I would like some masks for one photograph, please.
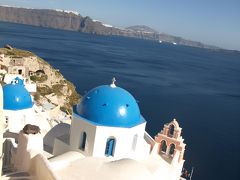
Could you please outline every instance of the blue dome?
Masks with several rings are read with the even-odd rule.
[[[33,104],[31,97],[29,93],[21,82],[18,84],[17,82],[16,84],[14,83],[8,84],[3,86],[3,109],[8,110],[21,110],[25,109],[30,108],[34,105]]]
[[[95,88],[90,91],[83,97],[81,101],[77,106],[77,113],[78,115],[95,124],[104,126],[121,127],[131,127],[140,124],[146,121],[141,117],[139,108],[134,97],[130,93],[123,89],[118,87],[112,87],[108,85],[104,85]]]

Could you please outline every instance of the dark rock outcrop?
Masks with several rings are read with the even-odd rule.
[[[39,127],[35,125],[28,124],[24,126],[23,130],[24,134],[36,134],[41,133],[40,130],[40,128]]]
[[[3,47],[10,50],[14,49],[8,44],[7,44]]]

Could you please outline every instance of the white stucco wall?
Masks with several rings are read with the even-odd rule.
[[[74,150],[80,152],[86,156],[91,156],[93,153],[94,144],[93,143],[95,138],[96,130],[96,126],[93,125],[88,122],[85,121],[78,118],[77,116],[73,115],[72,124],[71,122],[70,139],[70,150]],[[80,149],[79,148],[82,141],[82,136],[83,132],[87,132],[87,136],[85,150],[83,151]]]
[[[34,110],[33,108],[27,108],[29,109],[19,110],[4,110],[3,112],[5,120],[4,119],[5,124],[5,128],[6,128],[11,132],[19,133],[19,131],[23,129],[23,127],[27,124],[38,125],[38,123],[36,120]],[[6,123],[6,118],[8,119]]]
[[[130,128],[121,128],[113,127],[97,126],[97,129],[94,144],[93,156],[96,157],[104,157],[105,155],[106,144],[108,139],[113,137],[116,141],[115,140],[114,155],[114,159],[131,158],[135,159],[136,158],[140,156],[142,152],[140,148],[143,148],[142,144],[144,143],[143,139],[144,139],[145,126],[146,122],[137,126]],[[135,150],[133,147],[133,143],[135,134],[137,136]]]
[[[70,150],[74,150],[80,152],[86,156],[101,157],[105,157],[105,152],[107,140],[110,138],[115,138],[114,159],[128,158],[139,159],[145,158],[149,155],[150,149],[150,145],[148,145],[144,139],[144,137],[146,122],[131,128],[110,127],[104,126],[96,126],[78,116],[74,115],[71,126],[70,143]],[[80,144],[81,146],[83,133],[85,131],[87,135],[85,148],[84,151],[80,149]],[[136,144],[134,149],[133,140],[136,135]],[[62,143],[58,143],[58,147],[60,145]]]
[[[37,86],[34,82],[33,84],[29,83],[25,83],[25,88],[26,88],[28,92],[37,92]]]
[[[29,173],[33,176],[38,180],[62,180],[62,178],[55,174],[50,166],[50,164],[46,157],[45,157],[41,154],[37,154],[33,159],[32,157],[31,163],[31,167]]]
[[[43,138],[41,134],[34,134],[36,135],[31,134],[27,135],[21,132],[20,133],[18,137],[18,145],[16,155],[14,161],[14,167],[19,171],[26,171],[26,172],[30,170],[31,163],[31,159],[40,153],[43,153]]]
[[[57,156],[69,151],[70,149],[70,148],[69,144],[65,143],[65,142],[60,140],[57,138],[56,137],[54,142],[53,149],[53,155],[56,156]]]
[[[18,133],[21,129],[22,131],[23,127],[27,124],[30,124],[39,126],[42,134],[45,134],[54,127],[53,126],[50,122],[50,117],[48,112],[38,110],[38,107],[34,104],[32,108],[30,108],[22,110],[5,110],[3,111],[4,119],[4,127],[5,131],[8,130],[11,132],[13,132]],[[8,123],[6,123],[6,117],[8,117]]]

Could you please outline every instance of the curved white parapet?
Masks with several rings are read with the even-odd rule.
[[[29,171],[31,164],[31,159],[37,155],[43,153],[43,139],[41,134],[28,134],[30,135],[25,134],[22,132],[20,132],[18,139],[18,145],[16,154],[16,158],[14,164],[15,168],[20,171]]]

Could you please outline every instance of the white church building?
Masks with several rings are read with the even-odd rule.
[[[12,168],[16,174],[19,172],[26,172],[27,176],[37,179],[63,179],[90,180],[101,179],[108,180],[113,179],[118,180],[123,179],[130,180],[144,180],[148,179],[155,180],[177,180],[181,179],[181,174],[184,162],[184,156],[185,146],[184,141],[181,135],[181,129],[175,119],[164,126],[164,128],[154,139],[145,131],[146,121],[141,114],[138,104],[133,96],[127,91],[115,85],[115,81],[110,85],[105,85],[99,86],[91,90],[82,98],[80,103],[74,109],[71,124],[66,124],[62,123],[62,126],[57,126],[49,130],[50,135],[52,130],[58,133],[52,133],[55,139],[51,145],[51,151],[45,152],[44,147],[42,134],[25,134],[11,125],[12,132],[19,132],[17,141],[18,143],[11,147],[12,154],[11,159]],[[19,129],[23,123],[20,115],[16,116],[11,115],[14,110],[26,111],[31,109],[33,103],[30,97],[24,93],[20,93],[18,98],[24,102],[19,107],[13,104],[6,104],[4,97],[3,103],[4,115],[9,117],[8,122],[13,121],[21,122],[17,126]],[[3,86],[3,97],[10,92]],[[28,124],[35,124],[29,119]],[[9,87],[16,86],[16,84],[10,84]],[[4,177],[11,177],[6,174]],[[14,94],[17,93],[14,89]]]
[[[39,126],[43,134],[45,134],[53,127],[58,123],[52,122],[51,118],[56,117],[56,113],[61,119],[62,115],[63,114],[59,113],[58,107],[46,102],[46,105],[50,104],[54,107],[48,108],[44,108],[43,106],[39,106],[34,103],[34,99],[32,95],[31,96],[32,89],[27,88],[29,84],[26,84],[25,81],[18,76],[12,76],[13,79],[6,84],[2,86],[3,96],[3,113],[4,119],[3,124],[5,131],[13,133],[19,133],[23,128],[26,124],[30,124]],[[59,117],[58,120],[59,122]]]
[[[128,158],[141,159],[149,155],[151,147],[144,139],[146,122],[140,113],[138,105],[132,95],[125,90],[112,84],[113,85],[105,85],[94,88],[82,98],[81,103],[78,104],[73,115],[69,136],[69,140],[67,143],[57,139],[55,142],[53,153],[56,155],[61,154],[63,149],[77,151],[81,153],[85,156],[102,157],[108,157],[110,156],[116,159]]]
[[[4,125],[6,129],[7,130],[14,133],[19,133],[23,128],[26,124],[36,124],[36,119],[34,115],[34,110],[33,106],[34,104],[32,98],[30,94],[24,86],[23,81],[23,80],[17,77],[11,81],[12,82],[3,86],[3,109],[4,119],[5,117]]]

